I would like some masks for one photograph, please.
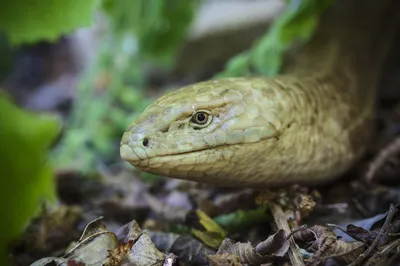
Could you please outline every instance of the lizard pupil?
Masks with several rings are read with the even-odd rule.
[[[198,114],[197,115],[197,119],[199,122],[203,122],[206,118],[204,113],[200,113]]]
[[[207,123],[208,114],[204,112],[200,112],[196,113],[192,120],[194,122],[200,125],[205,125],[203,124]]]

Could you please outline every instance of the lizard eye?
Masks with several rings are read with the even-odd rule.
[[[197,111],[192,117],[190,121],[191,123],[196,124],[194,125],[198,128],[201,128],[206,126],[210,123],[212,119],[211,120],[211,115],[205,111]]]

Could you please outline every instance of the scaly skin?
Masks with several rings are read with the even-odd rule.
[[[382,1],[378,9],[374,3],[364,10],[354,9],[360,4],[359,0],[353,0],[348,9],[353,12],[357,10],[358,20],[349,15],[338,19],[338,9],[332,7],[323,18],[313,40],[296,50],[295,56],[289,57],[282,75],[272,78],[235,78],[201,82],[183,88],[163,96],[145,110],[123,135],[120,148],[121,157],[141,170],[166,176],[227,186],[243,186],[261,188],[296,183],[322,183],[337,177],[348,169],[363,155],[373,132],[374,100],[379,73],[392,35],[393,21],[386,21],[388,7],[391,0]],[[207,111],[211,118],[209,125],[200,129],[192,120],[192,115],[201,110]],[[349,0],[339,0],[337,6],[348,5]],[[376,38],[380,39],[379,45],[373,42]]]

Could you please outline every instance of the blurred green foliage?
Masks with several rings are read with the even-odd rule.
[[[44,40],[54,41],[62,34],[69,33],[79,27],[90,25],[93,19],[92,15],[100,0],[86,0],[82,1],[62,0],[18,0],[16,1],[3,1],[0,5],[0,28],[6,35],[10,43],[14,45],[33,43]]]
[[[17,238],[27,225],[30,219],[38,214],[39,208],[42,204],[55,200],[55,187],[52,169],[47,161],[48,150],[61,130],[61,121],[53,116],[24,111],[12,103],[5,93],[0,93],[0,123],[1,127],[0,134],[0,203],[3,214],[1,221],[0,248],[0,265],[10,265],[9,256],[7,248],[10,240]],[[70,32],[78,27],[88,25],[92,22],[93,12],[100,0],[71,1],[67,0],[27,0],[23,1],[1,2],[0,7],[1,55],[1,76],[5,75],[11,67],[12,62],[10,46],[16,46],[45,40],[49,41],[56,40],[61,34]]]
[[[8,41],[5,37],[5,36],[0,34],[0,80],[3,80],[8,76],[12,69],[12,62],[13,52],[9,45]]]
[[[135,53],[129,44],[132,40],[127,36],[121,39],[112,36],[101,45],[96,59],[81,79],[78,88],[78,96],[74,103],[74,107],[65,128],[65,133],[62,140],[56,147],[52,160],[58,168],[74,170],[86,173],[92,173],[97,172],[104,162],[111,158],[113,154],[118,154],[117,147],[122,133],[131,122],[133,110],[142,111],[151,101],[143,96],[142,83],[143,83],[140,66],[135,59]]]
[[[27,224],[28,220],[37,213],[40,204],[47,200],[54,200],[55,196],[55,191],[52,172],[50,167],[46,162],[46,156],[47,150],[60,132],[61,124],[59,120],[49,115],[41,115],[27,112],[20,109],[16,106],[2,93],[0,93],[0,123],[1,127],[0,134],[0,208],[3,213],[1,221],[1,226],[2,230],[0,240],[0,265],[7,265],[6,260],[6,244],[13,238],[17,237]]]
[[[307,42],[318,25],[319,17],[331,4],[333,0],[290,0],[285,10],[272,24],[266,33],[260,38],[256,44],[247,51],[240,54],[234,57],[228,62],[225,70],[221,73],[217,74],[215,78],[256,75],[263,75],[270,76],[278,74],[281,68],[285,52],[289,49],[294,42]]]
[[[139,0],[134,1],[128,0],[122,0],[118,1],[110,0],[104,0],[103,8],[112,19],[113,29],[112,27],[113,34],[119,34],[123,35],[129,32],[133,33],[137,39],[138,51],[143,58],[153,60],[166,66],[173,64],[174,57],[183,43],[190,26],[197,7],[202,2],[199,0]]]

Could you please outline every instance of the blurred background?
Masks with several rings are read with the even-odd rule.
[[[160,182],[160,177],[140,173],[119,158],[119,141],[125,129],[148,104],[164,93],[194,82],[221,77],[255,75],[273,75],[279,72],[284,52],[295,42],[306,42],[318,23],[318,17],[332,2],[324,0],[90,0],[20,0],[0,5],[0,158],[2,222],[1,245],[5,246],[23,233],[32,217],[36,217],[53,206],[76,205],[83,209],[85,222],[100,215],[122,222],[133,218],[142,221],[147,220],[148,212],[139,199],[130,199],[129,207],[122,204],[121,195],[136,195],[138,187],[145,186],[147,191]],[[49,253],[49,246],[34,247],[30,244],[20,242],[14,250],[14,264],[21,265]],[[398,83],[398,68],[391,66],[392,75],[387,76],[384,100],[396,103],[394,90]],[[127,184],[136,192],[105,190],[103,182]],[[99,203],[99,199],[114,198],[117,193],[120,197],[118,203]],[[88,215],[87,201],[98,203],[96,210]],[[57,244],[59,248],[65,248],[68,240]],[[124,205],[122,210],[115,211],[115,205]],[[29,248],[36,249],[36,253],[27,255]]]
[[[237,1],[200,0],[188,1],[113,1],[109,0],[99,1],[90,0],[83,4],[77,3],[73,4],[54,1],[32,3],[30,10],[19,11],[16,3],[9,9],[18,14],[11,14],[4,9],[2,17],[5,33],[2,39],[1,88],[10,95],[15,103],[24,109],[54,113],[61,119],[63,131],[51,157],[52,162],[57,168],[72,169],[80,171],[96,171],[103,166],[118,162],[118,144],[121,134],[139,113],[153,100],[165,92],[200,80],[206,80],[221,72],[230,58],[249,49],[255,40],[265,33],[271,21],[281,13],[285,3],[279,0]],[[232,72],[248,72],[246,64],[241,62]],[[22,21],[16,22],[19,15]]]

